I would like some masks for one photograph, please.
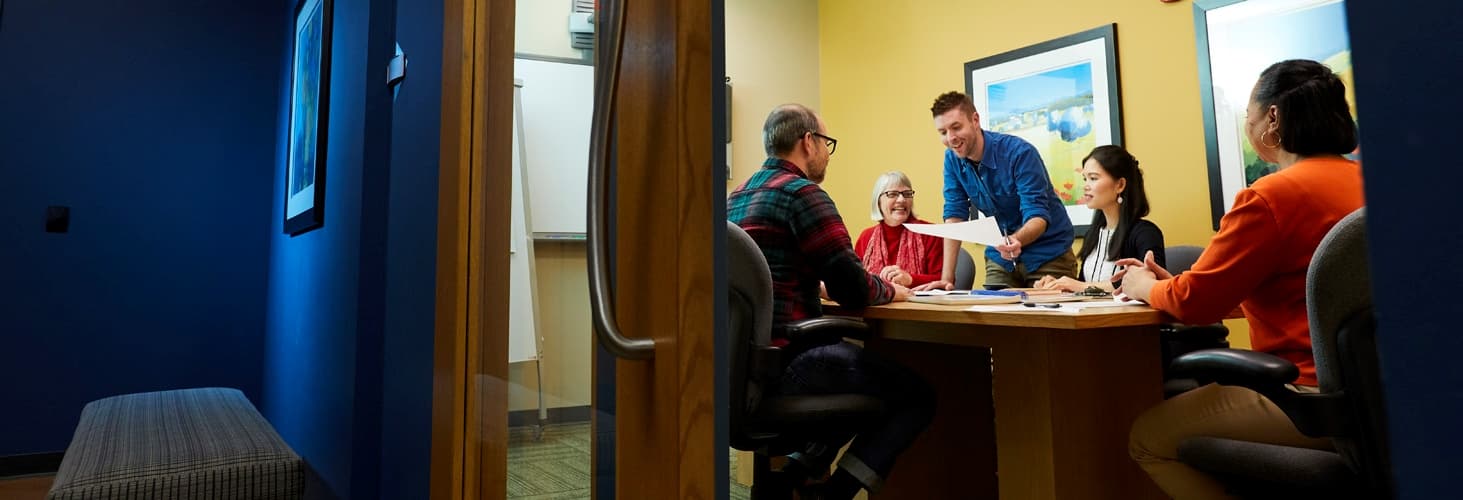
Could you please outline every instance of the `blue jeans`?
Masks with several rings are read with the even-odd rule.
[[[892,469],[897,456],[906,449],[929,424],[935,412],[935,394],[933,388],[922,378],[901,365],[868,352],[853,344],[841,342],[809,349],[795,356],[783,373],[778,391],[782,395],[857,394],[875,397],[883,401],[888,411],[879,418],[857,423],[855,428],[829,429],[826,435],[811,438],[834,453],[852,436],[855,441],[838,465],[858,479],[871,491],[875,491]]]

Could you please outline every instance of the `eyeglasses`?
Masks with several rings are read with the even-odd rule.
[[[815,132],[809,132],[811,135],[825,140],[826,145],[829,149],[829,154],[830,156],[836,151],[837,147],[838,140],[828,136]]]
[[[911,199],[915,196],[915,191],[911,190],[907,190],[903,191],[888,191],[881,193],[883,197],[890,199],[895,199],[901,196],[906,199]]]

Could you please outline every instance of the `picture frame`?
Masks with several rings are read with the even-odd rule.
[[[288,124],[288,149],[285,172],[284,233],[295,236],[322,226],[324,222],[325,179],[328,130],[333,0],[301,0],[295,10],[290,92],[290,118]]]
[[[1093,216],[1093,210],[1080,203],[1082,194],[1081,161],[1096,145],[1122,145],[1122,129],[1116,25],[1111,23],[1085,31],[964,63],[966,90],[980,115],[983,129],[1021,137],[1036,147],[1046,167],[1054,188],[1066,209],[1077,236],[1085,234]]]
[[[1193,7],[1213,228],[1218,230],[1221,218],[1230,208],[1237,193],[1277,167],[1260,160],[1244,136],[1243,127],[1250,92],[1260,73],[1272,63],[1299,58],[1320,61],[1335,70],[1346,85],[1353,118],[1356,113],[1344,0],[1196,0]]]

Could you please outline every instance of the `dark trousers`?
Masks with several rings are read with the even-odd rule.
[[[935,412],[935,394],[933,388],[919,376],[900,365],[847,342],[810,348],[798,354],[783,373],[778,392],[785,395],[860,394],[881,399],[888,410],[880,418],[854,424],[848,429],[828,429],[826,434],[809,438],[835,453],[851,437],[855,438],[840,466],[862,481],[871,491],[875,490],[892,469],[897,456],[908,447],[929,424]],[[850,455],[857,460],[849,461]]]

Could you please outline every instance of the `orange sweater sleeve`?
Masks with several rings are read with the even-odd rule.
[[[1219,231],[1190,270],[1172,279],[1157,281],[1150,292],[1150,305],[1171,315],[1186,324],[1205,324],[1221,321],[1278,268],[1278,252],[1268,251],[1286,245],[1281,241],[1279,226],[1268,203],[1255,191],[1246,189],[1237,194],[1233,209],[1223,217]]]

